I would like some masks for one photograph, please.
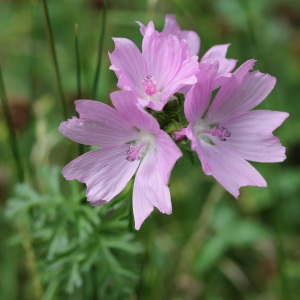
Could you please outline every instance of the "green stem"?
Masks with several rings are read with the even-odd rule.
[[[16,135],[13,124],[11,116],[8,105],[8,103],[5,90],[3,77],[2,74],[1,65],[0,67],[0,95],[3,107],[4,114],[7,125],[9,132],[9,138],[11,149],[14,159],[18,176],[18,180],[21,182],[25,181],[24,180],[24,171],[22,165],[21,158],[18,147]]]
[[[81,75],[80,58],[79,51],[78,32],[78,24],[76,23],[74,27],[75,46],[76,65],[76,76],[77,94],[77,99],[81,99],[82,98],[81,79]],[[78,144],[78,147],[79,155],[81,155],[85,152],[83,144]]]
[[[77,99],[81,99],[82,95],[81,84],[81,76],[80,59],[79,51],[78,34],[78,24],[76,23],[74,27],[75,46],[76,64],[76,69],[77,87]]]
[[[65,99],[61,82],[60,74],[58,64],[54,43],[50,20],[47,5],[46,0],[42,0],[42,4],[43,8],[45,22],[47,34],[48,41],[50,50],[50,54],[52,58],[54,66],[55,73],[55,77],[58,90],[62,107],[64,117],[67,119],[67,110],[66,103]]]
[[[97,91],[101,66],[102,54],[102,50],[104,41],[105,29],[106,23],[106,19],[108,4],[108,0],[104,0],[103,12],[102,17],[102,24],[100,34],[98,50],[98,56],[97,60],[96,69],[94,80],[92,96],[92,99],[96,99]]]

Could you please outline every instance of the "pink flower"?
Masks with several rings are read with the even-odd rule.
[[[197,56],[190,57],[187,43],[183,40],[179,40],[177,36],[171,34],[157,33],[152,22],[151,23],[146,27],[142,45],[142,53],[132,41],[124,38],[114,38],[115,45],[115,49],[109,56],[112,64],[110,68],[115,72],[118,78],[118,87],[124,90],[132,91],[138,99],[139,103],[144,107],[146,106],[155,110],[161,110],[168,100],[172,96],[182,87],[196,83],[196,79],[195,75],[198,71],[198,67]]]
[[[225,58],[229,44],[224,44],[222,45],[216,45],[210,48],[203,56],[199,62],[203,62],[206,60],[216,60],[219,64],[219,68],[216,74],[213,85],[213,89],[216,89],[220,87],[226,78],[230,77],[232,73],[231,72],[235,67],[238,60]],[[162,32],[165,34],[172,34],[177,36],[181,40],[185,40],[188,44],[191,56],[194,55],[198,55],[200,48],[200,38],[196,32],[192,31],[181,30],[178,24],[174,15],[168,14],[165,18],[165,24],[164,28]],[[140,26],[140,31],[144,37],[146,31],[148,27],[153,27],[153,23],[151,22],[146,26],[139,22],[137,22]],[[189,90],[190,86],[186,86],[179,91],[185,94]]]
[[[268,74],[263,74],[258,71],[250,72],[255,62],[254,60],[249,60],[233,73],[232,77],[227,79],[218,92],[210,106],[210,101],[215,75],[218,69],[218,63],[206,61],[200,64],[201,73],[207,76],[199,76],[197,84],[188,92],[185,104],[185,114],[190,123],[187,128],[186,133],[192,144],[192,149],[197,152],[205,174],[211,175],[226,189],[237,198],[241,186],[251,185],[265,187],[266,183],[264,179],[246,160],[261,162],[279,162],[285,159],[285,149],[277,138],[272,133],[289,115],[284,112],[280,112],[264,110],[251,110],[263,101],[274,87],[276,79]]]
[[[182,30],[176,20],[175,15],[169,14],[165,16],[165,24],[164,28],[162,32],[167,35],[170,34],[175,35],[181,40],[185,40],[188,44],[190,55],[190,56],[197,55],[198,55],[200,48],[200,39],[199,35],[195,32],[194,31]],[[151,26],[154,24],[151,22],[149,23],[147,27],[141,23],[137,22],[140,26],[140,30],[143,36],[144,36],[146,30],[149,25]]]
[[[170,195],[168,184],[170,173],[176,161],[181,155],[180,150],[167,134],[159,128],[158,122],[149,114],[138,107],[136,102],[132,101],[133,93],[117,91],[111,94],[111,98],[116,109],[100,102],[89,100],[76,100],[76,109],[80,115],[79,119],[75,117],[61,124],[59,128],[60,132],[72,140],[76,142],[88,145],[100,146],[101,148],[86,153],[72,161],[63,169],[63,175],[68,180],[76,179],[87,184],[87,199],[93,205],[105,204],[122,191],[132,177],[136,173],[133,192],[133,209],[136,229],[139,229],[142,223],[152,211],[155,205],[162,213],[170,214],[172,210]]]

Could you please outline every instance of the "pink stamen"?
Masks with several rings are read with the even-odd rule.
[[[141,151],[145,144],[146,143],[142,143],[139,145],[129,145],[129,148],[127,152],[126,159],[127,160],[131,162],[135,161],[136,160],[140,160],[142,157],[142,151]]]
[[[155,81],[153,76],[146,75],[142,81],[142,82],[144,86],[145,93],[150,96],[151,96],[157,93],[156,86],[156,81]]]
[[[216,136],[220,141],[226,141],[231,135],[231,133],[226,127],[218,125],[213,129],[208,130],[204,130],[203,132],[211,134],[212,136]]]

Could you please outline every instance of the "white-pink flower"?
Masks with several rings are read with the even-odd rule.
[[[228,78],[221,87],[210,106],[210,102],[214,81],[218,68],[218,62],[207,60],[200,64],[201,73],[207,76],[198,76],[198,83],[188,92],[185,103],[185,114],[190,123],[186,130],[187,137],[191,140],[193,150],[197,152],[205,174],[211,175],[226,189],[237,198],[239,194],[239,187],[249,185],[265,187],[266,182],[256,169],[249,164],[247,160],[259,162],[279,162],[285,159],[285,149],[277,138],[271,133],[288,117],[288,113],[265,110],[251,110],[263,101],[274,87],[276,79],[270,75],[261,73],[259,71],[249,72],[253,67],[255,60],[247,61]]]
[[[75,117],[61,124],[59,128],[60,132],[72,140],[87,145],[100,146],[101,148],[91,151],[82,155],[69,163],[63,170],[64,177],[69,180],[77,179],[87,185],[87,199],[93,205],[105,204],[122,191],[136,171],[133,192],[133,209],[136,229],[139,229],[142,223],[152,211],[155,205],[162,213],[171,214],[172,208],[168,183],[171,171],[178,158],[182,155],[179,149],[167,134],[159,128],[158,122],[149,114],[139,107],[138,103],[131,98],[135,96],[131,92],[119,91],[111,94],[112,101],[116,109],[100,102],[89,100],[76,100],[76,109],[80,115],[79,119]]]
[[[145,29],[142,45],[142,53],[133,42],[125,38],[114,38],[115,45],[115,49],[109,56],[112,64],[110,69],[114,71],[118,78],[118,87],[124,90],[131,91],[135,94],[140,104],[144,107],[146,106],[155,110],[161,110],[170,98],[183,87],[187,85],[191,85],[196,83],[196,79],[195,75],[198,71],[198,67],[197,56],[190,56],[187,41],[179,39],[176,35],[170,34],[160,33],[156,31],[151,21]]]

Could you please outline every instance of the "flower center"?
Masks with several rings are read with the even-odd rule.
[[[205,125],[203,120],[199,120],[195,125],[194,128],[194,132],[196,136],[200,139],[205,141],[210,144],[214,144],[214,141],[208,135],[216,137],[219,141],[223,142],[227,141],[228,138],[231,137],[231,131],[224,126],[218,124],[214,127],[210,128],[206,125]]]
[[[231,132],[224,126],[217,125],[215,128],[202,130],[202,133],[207,133],[212,135],[213,136],[217,137],[219,140],[224,142],[225,141],[231,136]]]
[[[151,96],[157,93],[156,85],[156,81],[154,80],[154,76],[146,75],[142,81],[144,88],[145,93],[149,96]]]
[[[145,143],[142,143],[138,145],[134,144],[129,145],[129,147],[126,154],[126,160],[132,162],[136,160],[140,160],[142,158],[143,152],[143,148],[145,145]]]
[[[226,127],[217,125],[216,128],[212,129],[212,135],[217,137],[220,141],[226,141],[227,138],[231,136],[231,133]]]

